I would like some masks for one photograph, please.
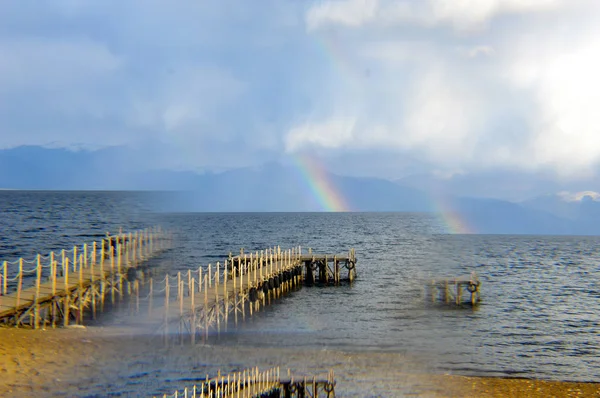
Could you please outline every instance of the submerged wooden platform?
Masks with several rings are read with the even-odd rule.
[[[476,305],[480,300],[480,289],[481,283],[476,273],[472,272],[471,274],[452,278],[440,278],[431,280],[426,286],[429,290],[429,294],[432,303],[439,303],[459,305],[466,303]]]

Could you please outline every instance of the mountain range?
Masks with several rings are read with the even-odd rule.
[[[600,234],[600,227],[596,221],[600,215],[600,194],[590,191],[571,194],[564,192],[544,195],[517,202],[491,198],[461,196],[459,192],[432,194],[439,191],[428,180],[419,185],[418,176],[398,181],[372,178],[333,175],[323,170],[313,178],[308,178],[296,168],[278,163],[267,163],[260,166],[235,169],[219,173],[206,173],[152,169],[131,149],[119,147],[91,151],[31,146],[0,150],[0,188],[28,190],[135,190],[152,191],[157,205],[161,211],[181,212],[194,211],[226,212],[263,211],[275,211],[279,212],[337,210],[396,212],[447,212],[478,233],[509,234]],[[345,207],[335,201],[346,201]]]

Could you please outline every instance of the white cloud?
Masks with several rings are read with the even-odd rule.
[[[600,113],[596,109],[600,101],[600,28],[596,27],[600,14],[600,4],[590,0],[479,0],[377,1],[367,2],[338,0],[318,3],[305,15],[310,34],[325,37],[331,33],[327,26],[345,27],[335,31],[337,40],[345,43],[346,58],[368,66],[372,72],[363,91],[350,96],[343,85],[327,88],[333,94],[332,109],[346,109],[345,118],[355,120],[351,135],[330,134],[325,141],[328,148],[337,137],[337,147],[395,149],[401,153],[409,153],[439,170],[458,169],[471,171],[495,167],[537,171],[551,171],[561,177],[588,176],[600,166]],[[329,131],[328,123],[339,117],[339,112],[325,118],[318,128],[289,130],[296,148],[303,142],[317,145]],[[440,27],[453,29],[454,35],[443,35]]]
[[[327,25],[338,25],[350,27],[357,27],[369,24],[376,25],[412,24],[429,27],[439,25],[448,25],[459,31],[484,28],[490,20],[500,15],[529,13],[554,10],[568,3],[566,0],[329,0],[318,3],[309,9],[306,19],[308,29],[314,30]]]
[[[313,6],[308,10],[307,17],[307,25],[308,29],[315,29],[324,24],[338,24],[355,27],[363,25],[373,20],[379,10],[379,0],[345,0],[343,1],[326,1]]]
[[[515,86],[531,93],[537,106],[529,115],[532,131],[530,150],[532,163],[551,166],[562,174],[577,170],[588,173],[600,160],[600,113],[597,108],[600,103],[600,77],[597,72],[600,68],[600,30],[576,43],[558,41],[545,44],[539,41],[523,43],[520,53],[511,63],[511,78]]]
[[[600,166],[600,113],[595,109],[600,100],[600,27],[600,1],[586,0],[317,0],[307,7],[305,2],[181,1],[174,4],[156,1],[106,2],[84,4],[67,0],[42,4],[34,14],[19,1],[8,2],[0,18],[0,146],[65,142],[99,145],[154,140],[170,157],[191,167],[241,165],[308,148],[336,156],[351,153],[363,163],[353,165],[355,170],[372,167],[368,159],[379,158],[378,170],[399,170],[412,164],[445,173],[449,170],[473,171],[488,168],[506,168],[531,171],[551,171],[563,177],[588,174]],[[230,157],[231,146],[244,146],[244,157]],[[385,167],[396,157],[399,163]]]
[[[340,148],[345,146],[352,142],[354,129],[356,124],[356,120],[352,118],[340,117],[335,116],[327,120],[317,123],[305,123],[290,130],[285,139],[286,150],[292,152],[302,149],[306,147],[314,146],[326,148]]]

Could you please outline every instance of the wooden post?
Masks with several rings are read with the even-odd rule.
[[[73,272],[77,272],[77,246],[74,246],[73,251]]]
[[[134,267],[136,265],[138,260],[137,255],[138,255],[137,250],[137,245],[138,233],[137,230],[133,236],[131,243],[132,259],[132,263]]]
[[[69,283],[69,261],[68,257],[64,257],[64,251],[63,249],[64,271],[65,271],[64,276],[64,283],[65,295],[63,301],[63,323],[65,327],[69,325],[70,294]]]
[[[51,265],[51,272],[52,292],[52,296],[56,296],[56,270],[57,266],[55,258],[55,253],[51,251],[50,255]]]
[[[225,320],[225,326],[227,329],[229,305],[228,299],[227,282],[227,264],[228,264],[227,260],[225,260],[224,265],[224,279],[223,284],[224,296],[225,314],[224,312]]]
[[[154,279],[150,278],[149,283],[149,295],[148,312],[148,316],[151,316],[153,307],[153,280]]]
[[[178,288],[179,292],[179,300],[180,320],[179,325],[180,341],[182,344],[183,340],[183,321],[184,323],[183,316],[183,300],[184,282],[180,280],[182,279],[180,278],[180,274],[178,271],[178,278],[179,284]]]
[[[16,308],[18,309],[20,305],[21,294],[22,288],[23,265],[23,260],[21,257],[19,260],[18,286],[17,295]]]
[[[204,310],[205,330],[205,335],[207,339],[208,337],[208,329],[209,325],[208,316],[208,282],[209,276],[205,274],[204,281]]]
[[[91,283],[90,287],[91,299],[92,315],[92,319],[96,320],[96,293],[95,276],[94,271],[95,273],[94,265],[95,267],[95,263],[94,259],[92,259],[90,266],[90,277]],[[94,248],[92,254],[93,257],[95,256],[95,241],[94,243]]]
[[[115,299],[115,291],[116,287],[115,276],[115,257],[112,245],[109,246],[110,252],[110,265],[111,271],[110,269],[111,285],[111,305],[114,305]]]
[[[78,316],[80,325],[83,324],[83,269],[82,264],[80,261],[79,268],[79,312]]]
[[[202,290],[202,280],[203,282],[202,275],[202,268],[203,267],[199,266],[198,271],[198,292],[200,293]]]
[[[87,268],[88,264],[87,253],[87,243],[84,243],[83,248],[83,261],[81,265],[83,265],[83,267]]]
[[[217,324],[217,332],[220,333],[220,316],[219,295],[219,267],[220,265],[218,261],[215,268],[215,290],[214,288],[215,296],[215,307],[214,305],[215,316]]]
[[[121,266],[122,268],[122,257],[121,253],[122,249],[122,244],[118,242],[117,242],[116,246],[117,250],[117,274],[118,282],[119,298],[122,299],[123,297],[123,291],[122,272]]]
[[[7,275],[8,263],[9,262],[5,261],[3,263],[3,271],[2,290],[2,295],[6,295],[7,293]]]
[[[459,305],[461,301],[461,286],[459,282],[457,281],[455,281],[456,285],[456,305]]]
[[[449,289],[448,280],[445,281],[445,287],[444,285],[445,291],[444,290],[445,299],[445,303],[448,304],[449,304],[450,300],[450,294]]]
[[[52,307],[51,318],[51,322],[52,328],[56,328],[56,321],[57,303],[55,299],[56,293],[57,261],[56,263],[54,252],[51,252],[51,270],[52,292],[52,297],[53,297],[51,305]]]
[[[334,283],[335,285],[339,285],[340,281],[339,274],[339,264],[337,258],[337,256],[334,256]]]
[[[196,321],[195,298],[194,296],[195,292],[195,280],[193,277],[191,280],[191,288],[189,289],[190,293],[190,303],[192,314],[192,318],[190,327],[191,331],[191,340],[192,344],[195,344],[196,325]]]
[[[166,275],[165,280],[165,313],[164,317],[165,331],[165,342],[169,341],[168,340],[169,328],[169,298],[170,292],[169,277],[170,276]]]
[[[237,269],[232,265],[233,281],[233,285],[234,305],[234,313],[235,325],[237,328],[238,320],[238,311],[237,304],[238,306],[237,286]]]
[[[193,290],[192,278],[191,273],[191,269],[188,269],[188,296],[191,296],[191,290]]]
[[[129,265],[134,261],[132,248],[135,246],[133,242],[133,235],[131,232],[125,237],[129,237],[128,238],[126,246],[126,264]]]
[[[42,270],[41,258],[39,254],[37,256],[36,279],[36,291],[35,296],[34,319],[34,329],[39,329],[39,304],[40,286],[41,282]]]

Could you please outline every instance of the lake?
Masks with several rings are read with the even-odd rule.
[[[33,192],[1,191],[0,196],[1,219],[0,260],[13,260],[96,240],[107,231],[128,230],[146,227],[158,222],[177,231],[175,248],[166,254],[174,272],[222,261],[229,252],[254,251],[277,245],[286,248],[299,245],[320,252],[342,252],[354,247],[358,257],[358,279],[352,286],[303,288],[255,315],[251,320],[212,339],[211,344],[233,347],[237,345],[335,350],[347,352],[398,353],[418,359],[432,371],[457,374],[503,376],[582,381],[600,380],[600,340],[597,333],[600,326],[600,238],[568,236],[453,235],[444,233],[446,229],[441,217],[433,214],[389,213],[228,213],[154,214],[145,194],[118,192]],[[482,282],[482,302],[475,308],[446,308],[427,305],[423,292],[423,281],[433,276],[457,276],[476,271]]]

